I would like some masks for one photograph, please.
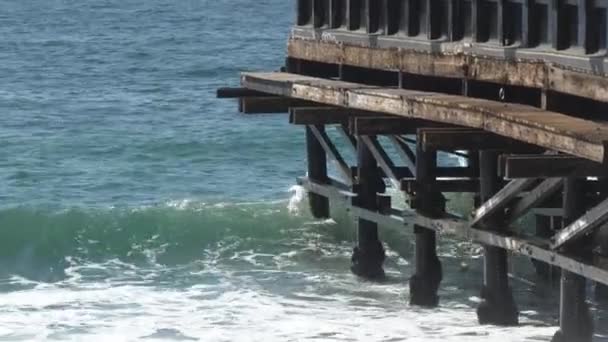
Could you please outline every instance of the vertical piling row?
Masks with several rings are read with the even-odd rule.
[[[437,293],[442,277],[442,266],[436,251],[436,232],[414,224],[414,229],[416,245],[415,260],[415,273],[410,279],[410,304],[429,307],[438,306],[439,298]],[[445,211],[445,198],[436,188],[437,151],[424,151],[420,142],[418,142],[416,152],[416,191],[415,196],[412,200],[412,205],[419,214],[429,217],[441,217]]]
[[[593,334],[593,322],[588,305],[586,301],[586,279],[579,275],[563,269],[561,274],[560,297],[560,328],[553,337],[552,342],[591,342]],[[585,180],[569,177],[564,180],[563,204],[564,216],[564,225],[569,224],[585,213],[586,205],[583,187]],[[573,245],[566,247],[566,249],[578,249],[585,246],[575,242]]]
[[[354,274],[368,279],[377,280],[383,279],[385,275],[382,265],[385,259],[385,251],[379,237],[377,223],[359,217],[358,222],[358,243],[353,252],[351,269]],[[366,144],[358,137],[357,141],[357,151],[358,171],[355,189],[357,196],[354,204],[359,207],[373,211],[378,210],[377,193],[384,191],[384,184],[381,176],[379,172],[377,163],[372,153]]]
[[[328,182],[327,167],[327,158],[326,153],[320,143],[316,138],[311,128],[307,126],[306,129],[306,137],[308,177],[311,180],[322,184]],[[321,195],[309,191],[308,195],[311,212],[315,218],[329,218],[330,214],[329,205],[329,199]],[[320,131],[324,131],[324,126],[320,125],[315,127]]]
[[[480,324],[491,324],[507,326],[518,324],[518,311],[509,285],[508,270],[508,260],[507,251],[501,248],[493,246],[484,246],[484,277],[481,295],[482,301],[477,310],[478,319]],[[502,188],[498,176],[498,151],[480,151],[479,159],[480,167],[480,195],[482,203],[487,201]],[[498,213],[482,223],[483,228],[489,230],[497,230],[501,226],[502,214]]]

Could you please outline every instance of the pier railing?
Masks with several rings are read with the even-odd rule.
[[[374,45],[382,47],[410,47],[444,51],[449,50],[488,54],[509,58],[538,59],[550,59],[562,64],[603,74],[607,54],[608,36],[608,0],[367,0],[299,0],[297,8],[297,24],[294,33],[298,35],[297,29],[315,29],[315,33],[331,31],[332,40]]]

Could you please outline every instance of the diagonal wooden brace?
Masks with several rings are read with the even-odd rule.
[[[319,130],[313,125],[308,126],[319,142],[329,157],[334,160],[337,164],[339,170],[343,175],[348,182],[352,184],[353,182],[353,176],[350,168],[343,158],[340,153],[325,132]]]
[[[477,209],[473,218],[470,223],[471,226],[474,226],[484,219],[489,217],[498,211],[505,208],[509,203],[512,200],[521,192],[536,182],[537,179],[527,178],[525,179],[518,179],[510,182]]]
[[[554,235],[551,246],[553,250],[557,249],[589,232],[600,225],[608,221],[608,199],[606,199],[575,221]]]

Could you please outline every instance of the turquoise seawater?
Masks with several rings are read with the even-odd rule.
[[[382,237],[388,242],[387,283],[364,282],[349,274],[350,254],[356,237],[346,214],[342,220],[315,221],[307,211],[303,190],[292,186],[305,169],[303,131],[288,125],[285,115],[239,115],[235,102],[215,99],[215,88],[238,85],[238,73],[244,70],[276,70],[283,64],[286,41],[294,15],[293,2],[282,0],[43,0],[0,0],[0,309],[0,341],[137,341],[141,340],[264,341],[548,341],[556,327],[555,286],[531,284],[519,278],[534,278],[526,259],[516,262],[515,290],[525,325],[517,328],[478,327],[475,310],[481,279],[479,250],[469,243],[443,240],[440,248],[445,271],[440,308],[429,310],[407,306],[407,280],[412,273],[412,232],[382,229]],[[461,208],[460,199],[453,199],[452,205]]]

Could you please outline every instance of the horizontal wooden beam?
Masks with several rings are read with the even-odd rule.
[[[557,249],[565,245],[590,232],[591,230],[608,221],[608,199],[606,199],[574,222],[557,233],[552,239],[551,249]]]
[[[340,204],[348,208],[354,217],[360,217],[377,223],[382,227],[392,227],[396,229],[402,229],[404,225],[417,225],[435,231],[441,235],[456,235],[487,246],[495,246],[510,251],[514,253],[550,264],[580,275],[588,279],[608,285],[608,269],[587,261],[577,259],[576,255],[565,254],[550,249],[548,240],[522,236],[504,235],[497,232],[478,229],[470,227],[468,222],[455,216],[448,215],[444,218],[435,219],[426,217],[409,210],[393,211],[391,215],[386,215],[365,209],[352,206],[351,197],[330,185],[314,183],[305,178],[301,178],[297,182],[309,191],[321,194],[334,200],[340,200]]]
[[[384,135],[407,134],[411,134],[415,132],[420,122],[416,120],[405,119],[394,116],[376,114],[375,116],[365,117],[353,117],[349,119],[349,133],[356,136],[363,135]]]
[[[228,87],[218,88],[216,92],[216,98],[232,98],[253,97],[276,97],[276,95],[261,92],[245,88],[239,87],[235,88]]]
[[[524,178],[546,178],[576,176],[584,177],[589,176],[608,176],[608,167],[599,163],[594,162],[587,159],[561,154],[555,154],[551,155],[547,154],[533,155],[502,155],[500,158],[500,170],[506,179]]]
[[[587,120],[518,103],[504,103],[478,98],[388,87],[382,87],[313,77],[288,73],[241,73],[241,85],[254,90],[312,101],[328,105],[339,106],[394,115],[411,119],[418,119],[456,126],[461,126],[488,131],[507,138],[603,163],[608,161],[608,146],[604,146],[608,138],[608,123],[597,120]]]
[[[340,107],[334,107],[314,106],[312,107],[293,107],[289,108],[289,123],[297,125],[318,125],[341,124],[348,125],[349,117],[353,116],[368,115],[372,113]]]
[[[274,96],[276,97],[244,97],[239,99],[239,111],[246,114],[255,114],[278,113],[287,113],[290,107],[307,107],[318,106],[318,104],[303,100],[294,99],[292,98],[280,97]]]
[[[463,178],[457,179],[447,179],[437,178],[434,188],[435,189],[440,192],[451,193],[475,193],[479,191],[479,181],[476,179]],[[405,178],[401,180],[401,190],[411,194],[416,192],[417,187],[419,186],[416,179],[410,178]]]
[[[323,196],[329,198],[341,197],[343,199],[347,200],[348,204],[355,196],[356,198],[357,194],[347,189],[349,186],[336,180],[332,180],[331,177],[329,184],[320,183],[313,181],[306,177],[298,177],[296,180],[297,184],[304,187],[307,191],[315,193]]]
[[[477,151],[481,149],[490,150],[494,149],[507,150],[526,150],[538,151],[540,148],[491,133],[480,129],[462,128],[420,128],[418,131],[418,140],[422,145],[424,150],[436,150],[451,151],[460,150]]]

